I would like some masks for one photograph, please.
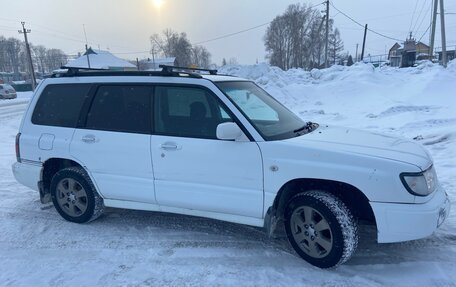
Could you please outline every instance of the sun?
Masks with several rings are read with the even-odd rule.
[[[164,0],[152,0],[152,2],[155,7],[155,8],[159,9],[163,6],[164,2]]]

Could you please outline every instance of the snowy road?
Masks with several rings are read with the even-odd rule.
[[[27,106],[28,100],[22,99],[16,99],[16,100],[8,102],[0,102],[0,118],[2,123],[6,120],[12,117],[19,116],[21,116],[25,110],[26,106]]]
[[[357,104],[349,108],[340,101],[332,101],[323,92],[335,90],[349,98],[348,92],[344,90],[346,80],[331,80],[330,84],[290,85],[278,95],[278,84],[282,79],[269,72],[269,82],[261,84],[304,117],[313,117],[316,121],[335,122],[408,137],[421,136],[420,141],[425,144],[434,157],[442,184],[447,188],[453,203],[453,211],[447,223],[433,236],[426,239],[405,243],[377,245],[371,228],[362,227],[360,247],[352,260],[336,270],[322,271],[307,264],[295,255],[284,239],[269,240],[260,229],[207,219],[151,212],[110,209],[97,221],[83,225],[69,223],[60,218],[52,206],[40,205],[38,194],[15,182],[10,167],[15,160],[14,141],[25,104],[0,105],[0,286],[440,286],[456,287],[456,220],[454,209],[456,194],[454,174],[456,170],[456,124],[450,121],[456,109],[456,100],[446,97],[456,90],[456,76],[446,81],[441,91],[430,100],[418,102],[405,96],[401,98],[385,90],[389,97],[374,95],[389,82],[381,81],[372,85],[371,98],[363,100],[361,95],[367,87],[349,90]],[[312,95],[322,93],[319,99],[299,98],[301,89]],[[418,77],[421,93],[428,88]],[[428,74],[431,83],[434,75],[432,69]]]

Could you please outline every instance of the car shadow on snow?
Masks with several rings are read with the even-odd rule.
[[[117,226],[124,225],[139,231],[150,231],[151,235],[167,237],[171,234],[181,239],[174,242],[174,247],[193,247],[206,248],[218,247],[240,249],[259,250],[263,251],[267,249],[288,256],[298,257],[288,242],[282,225],[273,238],[269,237],[263,229],[254,227],[205,218],[158,212],[128,210],[107,208],[104,216],[97,220],[98,224],[109,225],[113,224]],[[456,236],[441,234],[434,235],[424,239],[399,243],[377,244],[375,226],[367,225],[360,225],[360,239],[357,252],[345,265],[350,266],[384,264],[398,264],[403,262],[430,261],[429,254],[433,254],[433,260],[451,261],[451,257],[456,256],[456,250],[448,250],[448,244],[455,244]]]

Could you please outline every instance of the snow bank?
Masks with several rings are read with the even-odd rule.
[[[253,80],[294,111],[307,120],[322,121],[326,123],[336,123],[363,128],[373,128],[385,131],[398,130],[401,135],[411,136],[418,130],[406,128],[407,126],[431,125],[435,128],[451,125],[456,121],[456,116],[452,114],[456,109],[455,83],[456,77],[456,61],[451,61],[446,69],[429,62],[423,62],[416,68],[399,69],[388,67],[375,68],[371,65],[359,63],[350,67],[336,66],[322,70],[305,71],[300,69],[294,69],[286,71],[264,64],[245,66],[228,66],[220,68],[220,72]]]

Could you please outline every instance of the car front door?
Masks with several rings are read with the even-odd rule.
[[[215,95],[207,89],[198,87],[178,86],[156,86],[154,101],[154,134],[151,141],[151,150],[154,169],[155,185],[157,202],[162,206],[172,207],[258,218],[262,218],[263,210],[263,176],[261,155],[258,145],[254,142],[247,139],[243,142],[218,140],[216,136],[216,128],[219,123],[233,121],[233,117]]]
[[[70,153],[85,166],[94,179],[99,191],[105,199],[134,201],[139,202],[156,203],[154,191],[152,167],[150,149],[151,127],[152,118],[151,109],[153,87],[145,85],[118,85],[106,84],[98,87],[87,110],[87,116],[75,131],[70,147]]]

